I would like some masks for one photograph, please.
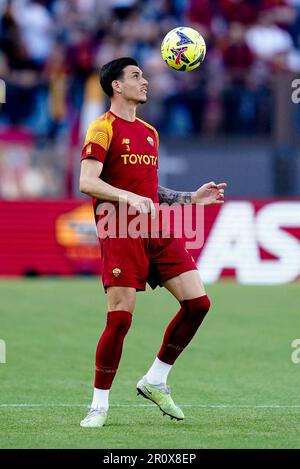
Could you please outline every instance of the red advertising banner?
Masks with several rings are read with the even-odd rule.
[[[92,204],[72,201],[40,201],[18,202],[0,202],[0,275],[68,275],[84,273],[100,273],[100,252],[93,215]]]
[[[292,282],[300,278],[300,200],[282,200],[276,199],[262,201],[240,200],[229,200],[224,205],[206,207],[204,211],[204,246],[189,250],[198,263],[203,282],[210,283],[218,281],[223,275],[234,275],[238,282],[249,284],[276,284]],[[0,202],[0,276],[101,274],[100,251],[91,203],[71,200],[49,201]]]

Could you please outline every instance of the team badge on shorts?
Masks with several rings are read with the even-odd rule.
[[[116,277],[118,277],[121,273],[121,269],[117,268],[114,268],[112,271],[113,275]]]

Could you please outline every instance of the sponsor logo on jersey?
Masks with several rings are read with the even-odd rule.
[[[120,155],[123,160],[124,164],[125,165],[130,164],[134,165],[139,164],[151,165],[156,166],[157,164],[157,156],[150,155],[144,154],[135,154],[133,153],[131,154],[127,153],[129,154],[124,154]]]
[[[92,148],[91,144],[89,144],[86,149],[86,154],[88,154],[88,155],[92,153]]]

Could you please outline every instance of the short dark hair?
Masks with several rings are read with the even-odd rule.
[[[120,79],[122,77],[124,68],[130,65],[138,66],[136,60],[130,57],[123,57],[111,61],[102,66],[100,73],[100,83],[104,92],[110,97],[114,96],[113,95],[112,81]]]

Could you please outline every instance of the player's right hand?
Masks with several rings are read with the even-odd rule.
[[[127,197],[127,202],[130,206],[135,208],[139,213],[143,213],[145,214],[149,213],[151,214],[151,218],[155,218],[155,212],[156,214],[155,206],[151,198],[140,196],[136,194],[132,194]]]

